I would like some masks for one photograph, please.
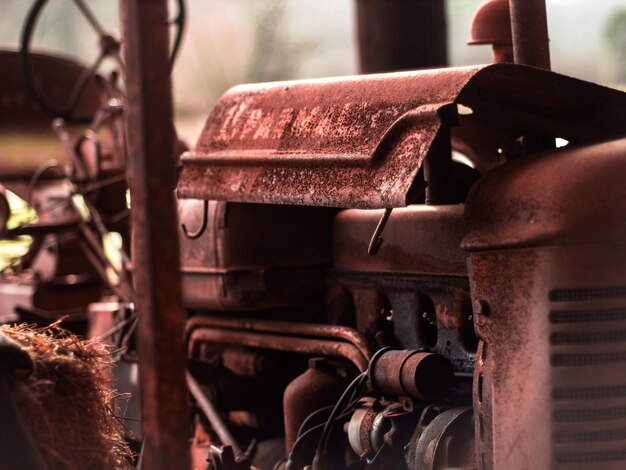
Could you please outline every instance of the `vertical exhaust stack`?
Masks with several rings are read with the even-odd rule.
[[[509,0],[514,61],[518,64],[533,66],[547,70],[551,70],[547,17],[545,0]],[[522,143],[525,153],[529,154],[554,149],[555,145],[554,138],[550,136],[531,134],[522,137]]]
[[[511,27],[513,39],[513,50],[515,63],[551,70],[547,18],[545,0],[509,0],[511,19]]]
[[[447,30],[444,0],[356,0],[356,8],[360,73],[373,73],[436,67],[447,65]]]

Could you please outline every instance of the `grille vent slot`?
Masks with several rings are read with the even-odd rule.
[[[568,422],[588,422],[593,421],[616,420],[626,418],[626,407],[613,407],[611,408],[572,409],[570,410],[558,410],[554,412],[554,420],[561,423]]]
[[[611,321],[626,321],[626,308],[620,309],[590,310],[560,311],[554,311],[550,313],[550,321],[555,324],[572,323],[606,322]]]
[[[626,287],[609,287],[605,288],[573,289],[557,289],[550,292],[549,297],[552,302],[564,302],[577,301],[598,300],[619,298],[626,297]]]

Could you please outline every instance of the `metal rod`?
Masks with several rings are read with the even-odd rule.
[[[545,0],[509,0],[514,60],[518,64],[527,65],[550,70],[551,67],[546,7]],[[526,154],[530,154],[553,149],[554,145],[554,136],[536,135],[523,135],[522,145]]]
[[[248,347],[315,355],[349,359],[361,372],[367,370],[369,360],[356,347],[349,343],[320,339],[292,337],[253,331],[234,330],[208,327],[202,327],[193,331],[189,339],[189,354],[194,355],[197,343],[204,342],[244,346]]]
[[[383,214],[376,227],[368,246],[368,254],[372,256],[376,255],[381,247],[384,240],[382,234],[393,209],[391,208],[385,208]]]
[[[219,415],[217,410],[203,392],[201,387],[188,371],[186,377],[189,390],[201,411],[203,412],[221,443],[225,446],[231,446],[236,457],[240,457],[244,454],[242,450]]]
[[[354,329],[345,326],[308,323],[300,323],[281,321],[238,318],[230,318],[211,316],[203,316],[197,315],[188,320],[186,327],[186,337],[190,335],[196,328],[207,327],[213,327],[283,334],[284,335],[336,339],[340,339],[355,346],[368,361],[374,353],[363,335]]]
[[[549,70],[551,69],[547,17],[545,0],[509,0],[511,19],[514,58],[515,63],[533,66]]]
[[[173,191],[175,184],[173,117],[169,57],[169,40],[167,0],[120,0],[120,7],[126,68],[127,110],[128,180],[132,200],[133,258],[138,326],[137,336],[141,384],[142,428],[144,437],[142,462],[145,469],[185,469],[190,467],[189,447],[188,398],[185,374],[186,358],[183,337],[184,319],[179,268],[179,250],[177,234],[177,216]]]
[[[105,36],[106,32],[96,17],[87,5],[83,0],[74,0],[74,2],[81,11],[87,20],[98,34],[100,36]]]

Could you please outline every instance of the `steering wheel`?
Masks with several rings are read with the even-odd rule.
[[[36,0],[28,13],[22,32],[21,39],[20,58],[22,71],[28,90],[44,110],[56,117],[60,117],[69,122],[80,123],[90,123],[94,116],[77,114],[76,109],[84,90],[103,62],[108,57],[114,58],[123,70],[123,64],[120,53],[120,41],[107,33],[96,17],[83,0],[72,0],[87,21],[99,36],[100,52],[97,58],[91,66],[84,70],[74,85],[67,101],[64,105],[57,104],[46,95],[35,78],[35,74],[32,66],[30,48],[39,17],[48,0]],[[186,23],[185,0],[176,0],[177,6],[177,15],[169,22],[176,27],[172,49],[170,56],[170,63],[172,67],[179,51]]]

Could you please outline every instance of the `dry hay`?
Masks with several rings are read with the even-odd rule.
[[[84,341],[54,325],[44,329],[35,329],[26,325],[10,326],[1,324],[0,331],[18,343],[28,352],[35,363],[35,374],[16,384],[15,397],[22,417],[49,468],[78,470],[87,469],[127,469],[133,467],[129,464],[131,453],[123,438],[124,427],[112,408],[114,395],[101,371],[110,363],[110,352],[100,343]]]

